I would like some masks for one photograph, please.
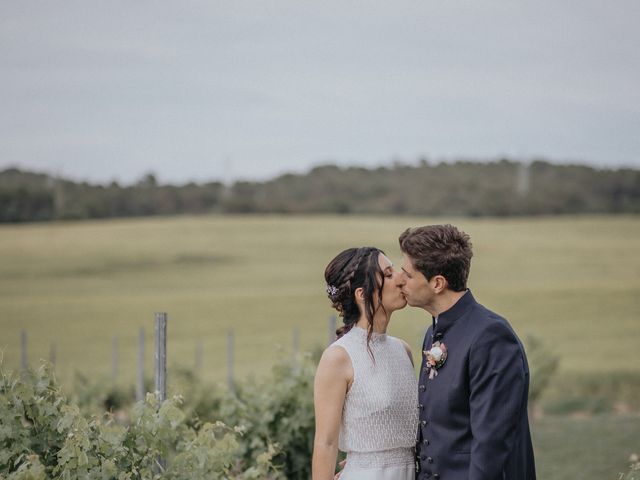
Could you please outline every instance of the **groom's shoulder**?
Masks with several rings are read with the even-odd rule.
[[[504,323],[509,323],[503,316],[488,308],[482,304],[476,302],[474,306],[474,315],[479,316],[486,319],[487,322]]]
[[[515,333],[511,325],[507,319],[501,315],[489,309],[480,303],[476,303],[472,312],[473,320],[471,323],[475,326],[477,330],[484,331],[501,332],[505,334],[515,336]]]

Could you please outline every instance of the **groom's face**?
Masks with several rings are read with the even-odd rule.
[[[431,284],[421,272],[415,268],[413,259],[405,253],[403,253],[403,259],[401,277],[400,282],[401,286],[401,290],[409,305],[417,307],[425,308],[431,305],[436,294],[436,292]]]

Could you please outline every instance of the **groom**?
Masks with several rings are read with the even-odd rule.
[[[434,318],[423,342],[423,356],[419,382],[419,425],[417,435],[417,479],[468,480],[534,480],[536,476],[527,412],[529,370],[523,346],[511,327],[505,319],[476,302],[467,286],[472,250],[468,235],[451,225],[433,225],[407,229],[399,238],[403,261],[400,285],[409,305],[425,309]]]

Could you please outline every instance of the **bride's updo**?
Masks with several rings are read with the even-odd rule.
[[[324,274],[327,287],[327,294],[332,303],[332,307],[338,311],[343,320],[344,325],[337,329],[336,333],[337,339],[347,333],[359,320],[361,313],[355,300],[355,290],[359,288],[363,289],[366,316],[368,320],[368,335],[370,339],[373,329],[373,320],[375,309],[373,298],[376,290],[381,289],[384,283],[384,276],[379,264],[379,254],[385,254],[380,249],[373,247],[362,247],[360,248],[350,248],[337,255],[327,266]]]

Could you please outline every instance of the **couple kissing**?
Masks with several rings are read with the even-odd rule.
[[[331,480],[338,476],[343,480],[535,480],[535,466],[528,419],[529,368],[523,346],[507,320],[478,303],[467,286],[473,249],[469,236],[452,225],[432,225],[407,229],[398,237],[403,259],[401,269],[397,270],[382,250],[372,247],[350,248],[337,255],[325,269],[327,295],[345,324],[336,331],[338,339],[326,349],[318,365],[314,386],[316,427],[312,464],[313,480]],[[407,343],[386,333],[392,314],[408,305],[427,311],[430,322],[422,345],[420,373],[416,379],[411,349]],[[339,449],[347,454],[343,469],[336,476],[335,469]]]

